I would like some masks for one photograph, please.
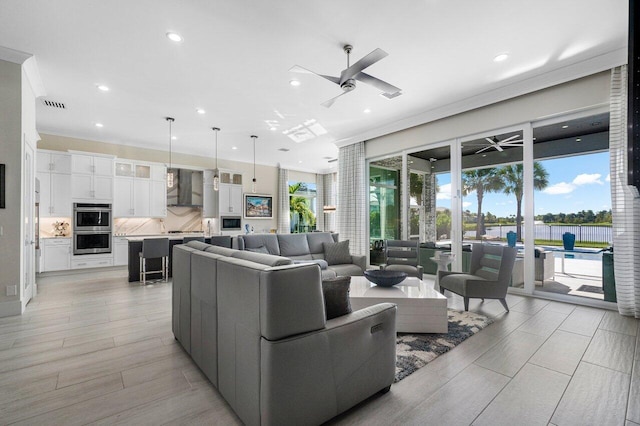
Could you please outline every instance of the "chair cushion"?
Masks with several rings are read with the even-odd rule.
[[[335,243],[323,243],[325,259],[329,265],[334,265],[347,264],[352,263],[351,256],[349,252],[349,239],[344,241]]]
[[[405,272],[411,276],[417,276],[417,273],[418,269],[416,266],[401,264],[392,264],[390,265],[386,265],[384,269],[384,270],[391,271],[396,271]]]
[[[349,296],[351,277],[340,276],[335,278],[324,280],[322,282],[322,287],[325,305],[326,319],[329,320],[352,312]]]
[[[475,271],[475,275],[479,276],[487,280],[494,281],[498,279],[499,272],[501,260],[501,256],[494,254],[484,253],[480,261],[481,267]]]
[[[451,274],[440,278],[439,286],[459,295],[464,295],[464,291],[465,283],[469,280],[483,280],[484,278],[478,276],[467,274]]]

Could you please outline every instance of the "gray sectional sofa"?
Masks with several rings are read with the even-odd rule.
[[[286,257],[294,261],[315,260],[325,260],[324,247],[323,243],[333,243],[338,241],[338,234],[325,232],[314,232],[312,233],[288,234],[255,234],[241,235],[237,237],[237,248],[240,250],[248,250],[265,249],[269,254]],[[335,272],[335,274],[328,273],[323,270],[323,278],[329,278],[332,276],[359,276],[363,275],[366,268],[366,256],[361,256],[351,255],[351,263],[340,264],[336,265],[327,265],[326,270]]]
[[[386,391],[394,380],[395,368],[396,305],[388,303],[380,304],[326,321],[320,269],[316,263],[296,264],[284,257],[230,249],[194,241],[174,247],[173,304],[173,332],[176,338],[245,424],[252,425],[288,425],[321,424],[379,391]]]

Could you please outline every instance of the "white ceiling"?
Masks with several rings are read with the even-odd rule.
[[[307,171],[327,170],[327,157],[337,157],[336,142],[357,140],[384,132],[412,117],[507,86],[522,82],[627,48],[627,0],[447,1],[330,0],[307,2],[292,0],[251,1],[87,0],[0,0],[0,45],[35,55],[48,99],[65,103],[67,110],[56,110],[37,104],[37,128],[39,132],[168,151],[168,127],[164,116],[175,117],[173,132],[178,138],[173,144],[174,151],[213,157],[213,126],[221,127],[219,157],[253,162],[251,134],[258,135],[256,162]],[[323,74],[338,76],[347,63],[341,47],[347,43],[354,45],[351,64],[379,46],[390,55],[368,68],[366,72],[403,89],[403,95],[388,101],[374,89],[360,82],[355,91],[340,98],[330,110],[319,105],[342,92],[336,85],[312,74],[292,74],[288,70],[296,64]],[[317,120],[329,133],[298,144],[282,133],[309,120]],[[183,35],[184,41],[177,44],[165,38],[169,30]],[[510,55],[506,61],[494,63],[493,58],[504,51]],[[105,93],[97,90],[96,84],[106,84],[111,90]],[[294,77],[303,83],[295,88],[288,83]],[[207,110],[205,115],[196,114],[196,108]]]

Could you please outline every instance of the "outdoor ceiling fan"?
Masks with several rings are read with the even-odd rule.
[[[344,91],[341,94],[320,104],[328,108],[332,106],[336,99],[343,95],[352,91],[356,88],[356,80],[370,85],[382,91],[381,95],[389,99],[392,99],[402,94],[401,89],[370,75],[363,72],[363,70],[379,61],[389,54],[379,48],[376,49],[352,65],[350,65],[350,54],[353,49],[352,45],[346,45],[342,48],[347,55],[347,68],[341,71],[340,77],[319,74],[304,68],[296,65],[289,70],[293,72],[311,73],[319,76],[339,86]]]
[[[489,145],[475,152],[475,154],[478,154],[493,148],[500,152],[504,151],[503,146],[523,146],[524,141],[518,133],[505,139],[501,141],[495,136],[492,138],[485,138],[489,143]]]

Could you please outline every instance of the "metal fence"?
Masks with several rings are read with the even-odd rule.
[[[534,224],[535,235],[535,239],[557,241],[562,241],[562,235],[566,232],[573,233],[576,237],[576,242],[587,242],[612,243],[612,227],[609,225],[556,225]],[[491,225],[486,228],[486,236],[495,238],[506,239],[506,234],[510,231],[516,232],[516,225]],[[471,237],[475,237],[475,232],[466,231],[464,236]],[[523,238],[526,238],[523,225],[522,230]]]

